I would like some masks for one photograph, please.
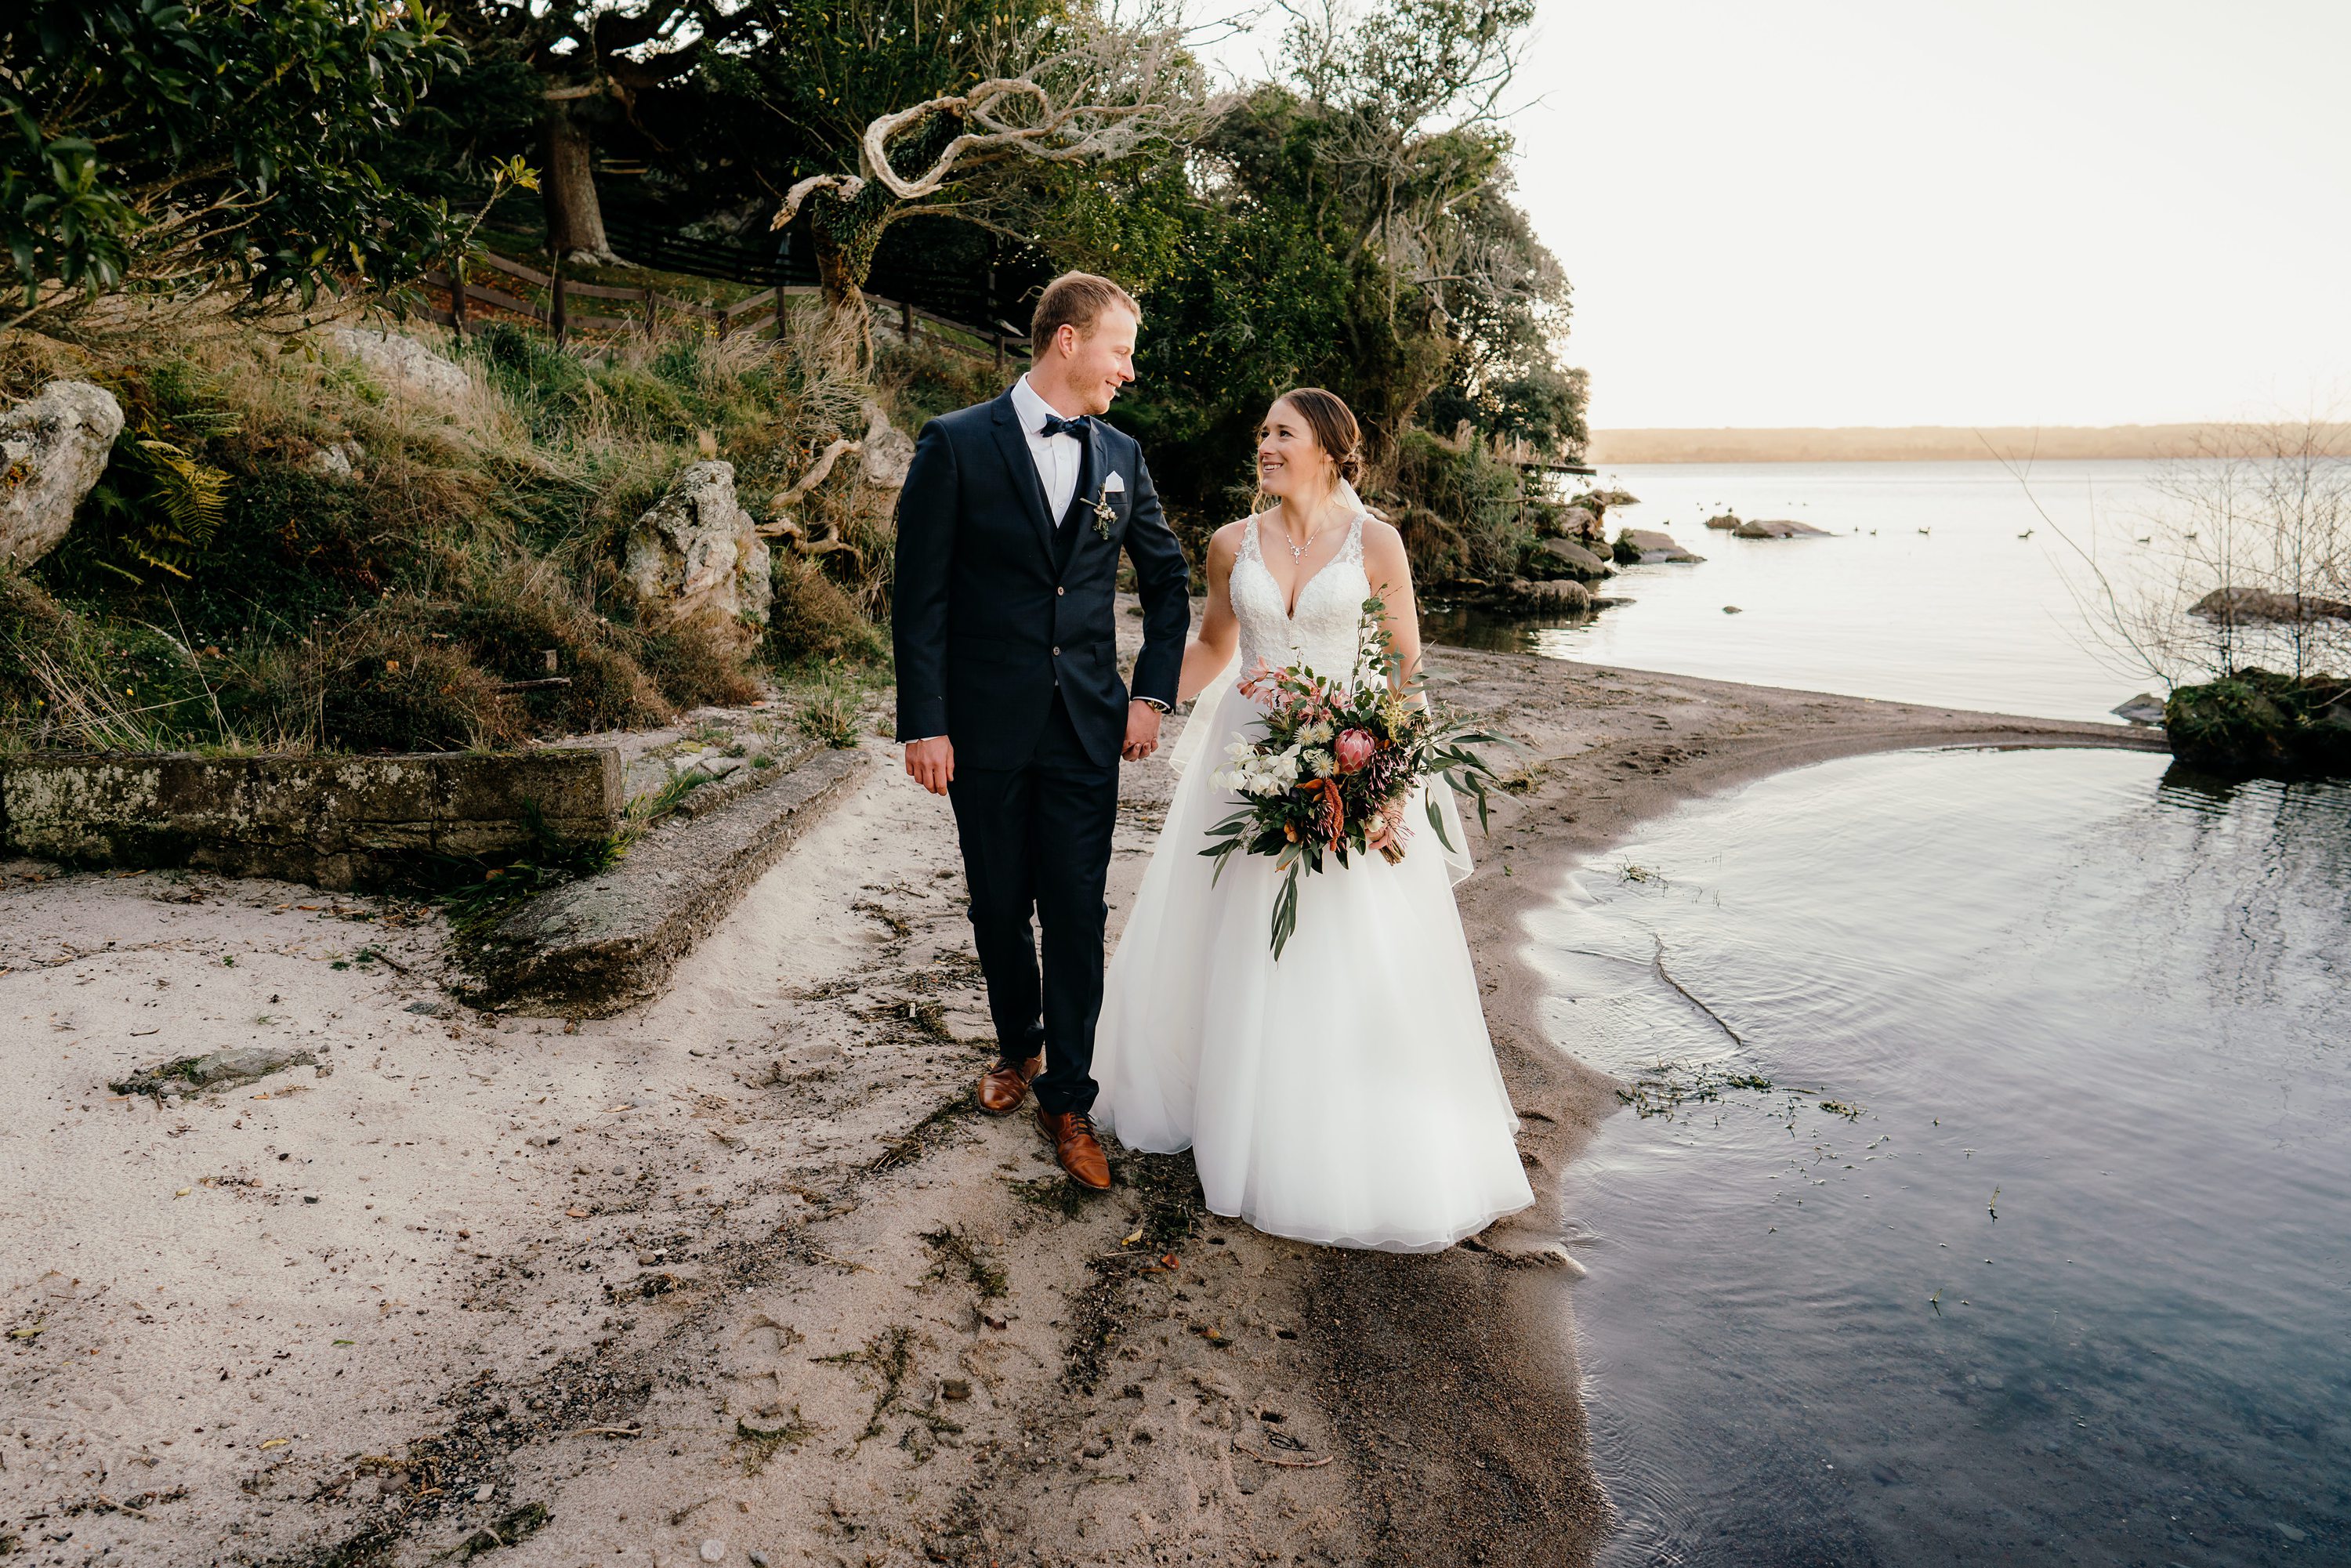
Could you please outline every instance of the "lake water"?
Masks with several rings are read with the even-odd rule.
[[[1607,1552],[1617,1564],[2001,1563],[2290,1564],[2351,1561],[2351,785],[2199,782],[2146,753],[1903,752],[1782,773],[1683,810],[1584,869],[1531,925],[1532,955],[1555,976],[1548,1023],[1566,1050],[1641,1087],[1566,1176],[1572,1245],[1590,1271],[1574,1294],[1597,1461],[1624,1520]],[[2032,660],[1936,672],[1898,657],[1839,664],[1834,638],[1796,634],[1722,668],[1687,648],[1672,668],[2079,716],[2113,690]],[[1859,541],[1749,545],[1748,598],[1789,559],[1870,560]],[[1926,549],[1880,534],[1885,560]],[[1911,565],[1874,580],[1926,584]],[[1648,664],[1624,645],[1587,655]]]
[[[2110,720],[2108,709],[2154,683],[2101,651],[2075,596],[2090,574],[2061,534],[2123,579],[2151,565],[2139,543],[2164,501],[2154,487],[2160,466],[2138,460],[2034,464],[2022,478],[1995,463],[1689,465],[1612,467],[1593,483],[1627,488],[1643,504],[1610,512],[1608,525],[1661,528],[1706,562],[1626,568],[1600,591],[1633,601],[1584,619],[1531,622],[1437,607],[1427,628],[1433,640],[1680,674],[2070,719]],[[1792,518],[1831,530],[1833,537],[1750,541],[1705,528],[1705,518],[1728,510],[1749,518]]]

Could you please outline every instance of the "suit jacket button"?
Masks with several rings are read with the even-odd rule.
[[[1053,646],[1050,651],[1051,654],[1058,657],[1061,654],[1061,649],[1058,646]]]
[[[1065,587],[1057,585],[1056,591],[1057,596],[1063,596],[1066,592]]]

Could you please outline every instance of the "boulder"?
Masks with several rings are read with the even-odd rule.
[[[2140,693],[2109,711],[2134,725],[2161,727],[2165,719],[2164,700],[2147,693]]]
[[[1638,498],[1621,488],[1613,487],[1603,489],[1593,489],[1580,493],[1572,498],[1573,504],[1586,507],[1598,516],[1612,507],[1635,506],[1639,504]]]
[[[329,347],[355,360],[388,389],[445,406],[455,404],[471,390],[472,381],[466,371],[402,333],[338,326],[324,334]]]
[[[125,421],[121,408],[111,393],[89,382],[52,381],[37,396],[0,414],[0,559],[29,566],[57,546],[68,532],[77,507],[102,474]]]
[[[1663,531],[1629,528],[1621,529],[1614,546],[1615,559],[1624,564],[1699,563],[1705,559],[1685,549]]]
[[[1613,575],[1613,568],[1596,553],[1565,538],[1541,540],[1529,554],[1527,570],[1529,576],[1542,580],[1570,578],[1596,582]]]
[[[2325,619],[2351,619],[2351,602],[2311,595],[2300,595],[2259,589],[2222,588],[2207,594],[2190,607],[2190,612],[2209,620],[2238,622],[2250,621],[2288,622]]]
[[[1731,530],[1735,537],[1744,538],[1785,538],[1808,536],[1826,536],[1829,531],[1798,521],[1786,519],[1739,521]]]
[[[884,488],[902,488],[916,446],[913,438],[893,425],[886,413],[876,403],[867,403],[868,426],[862,441],[860,454],[862,476],[867,483]]]
[[[2232,776],[2293,777],[2316,775],[2351,779],[2351,681],[2323,674],[2300,678],[2249,667],[2206,685],[2175,688],[2164,708],[2166,737],[2178,759],[2205,770]]]
[[[1574,540],[1596,538],[1600,537],[1600,524],[1598,515],[1578,505],[1562,507],[1546,507],[1539,514],[1536,531],[1541,538],[1560,538]]]
[[[1581,613],[1592,607],[1592,594],[1583,583],[1570,578],[1540,581],[1512,580],[1513,597],[1531,607],[1547,611]]]
[[[633,524],[625,545],[622,576],[650,625],[698,620],[720,626],[766,625],[772,596],[770,551],[750,514],[737,499],[733,465],[723,461],[703,461],[685,468],[658,502]]]
[[[1729,531],[1736,529],[1741,526],[1741,520],[1735,514],[1726,513],[1707,519],[1705,525],[1709,529]]]
[[[364,450],[356,440],[346,439],[312,452],[308,464],[312,470],[330,478],[350,480],[358,476],[357,465],[364,457]]]

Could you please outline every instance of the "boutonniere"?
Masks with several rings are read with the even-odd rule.
[[[1117,515],[1110,504],[1109,497],[1114,494],[1123,494],[1125,488],[1121,476],[1113,470],[1107,475],[1100,492],[1091,505],[1095,518],[1094,529],[1100,538],[1110,540]]]

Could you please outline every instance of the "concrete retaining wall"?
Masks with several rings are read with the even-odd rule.
[[[417,876],[427,855],[497,855],[526,849],[534,842],[533,808],[557,840],[572,844],[610,835],[623,806],[619,754],[611,748],[561,748],[511,756],[446,754],[354,757],[207,758],[193,755],[34,755],[0,758],[0,846],[15,853],[83,865],[204,867],[231,874],[277,877],[338,889],[379,886]]]

